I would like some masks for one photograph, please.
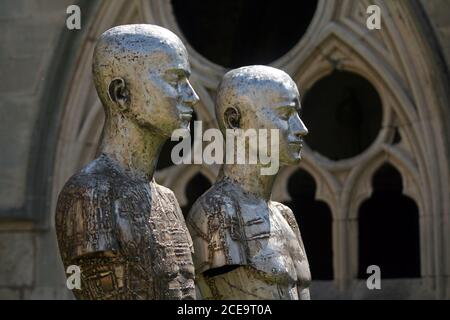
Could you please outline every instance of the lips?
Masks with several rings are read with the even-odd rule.
[[[185,120],[189,121],[192,119],[193,113],[193,109],[183,104],[184,105],[178,105],[177,108],[179,112],[179,116],[181,120]]]
[[[300,147],[302,148],[303,146],[303,141],[291,141],[293,142],[289,142],[289,145]]]
[[[180,113],[180,117],[182,120],[186,120],[190,121],[192,118],[192,113],[182,113],[181,115]]]
[[[303,144],[302,141],[298,141],[300,142],[291,142],[290,141],[289,146],[291,150],[291,151],[300,153],[301,152],[303,148]]]

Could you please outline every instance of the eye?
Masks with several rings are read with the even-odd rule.
[[[179,83],[182,77],[182,75],[175,73],[169,73],[166,75],[166,79],[169,84],[175,87],[178,86]]]
[[[170,77],[170,78],[168,82],[173,86],[177,86],[179,82],[179,77],[177,76],[174,76]]]
[[[290,118],[293,112],[291,108],[282,108],[280,111],[280,118],[286,121]]]

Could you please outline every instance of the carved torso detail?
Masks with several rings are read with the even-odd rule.
[[[228,180],[224,179],[216,184],[203,196],[196,203],[188,216],[187,224],[194,242],[195,251],[194,260],[198,276],[205,271],[226,266],[245,266],[256,279],[247,282],[254,284],[260,281],[262,285],[255,285],[255,289],[247,288],[237,298],[294,299],[298,299],[298,291],[309,286],[310,278],[309,267],[303,244],[297,224],[291,210],[282,204],[271,201],[267,203],[252,197],[241,190]],[[214,287],[218,282],[208,280],[212,296],[205,298],[226,299],[225,289],[215,293]],[[273,284],[277,289],[275,293],[268,284]]]
[[[79,299],[195,299],[194,272],[192,257],[192,243],[177,201],[170,190],[141,178],[131,176],[105,155],[99,157],[69,180],[59,197],[56,216],[57,230],[60,249],[65,266],[74,264],[80,266],[82,273],[82,289],[73,291]]]

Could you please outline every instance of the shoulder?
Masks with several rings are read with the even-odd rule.
[[[235,217],[237,213],[237,204],[232,197],[216,185],[214,185],[211,189],[201,196],[194,204],[188,214],[187,221],[188,226],[192,231],[194,233],[208,241],[214,233],[225,229],[234,216]]]
[[[160,185],[153,180],[151,184],[157,193],[158,194],[166,199],[166,201],[169,201],[171,205],[176,206],[174,207],[179,207],[177,198],[172,190],[164,186]]]
[[[105,171],[97,159],[96,159],[69,179],[60,193],[58,199],[55,218],[57,235],[61,253],[65,261],[76,258],[89,253],[100,252],[115,250],[117,246],[114,235],[114,196],[113,185],[111,182],[112,172]]]
[[[296,233],[300,233],[299,227],[297,221],[293,212],[289,207],[281,203],[273,201],[271,201],[271,205],[272,205],[277,208],[277,209],[281,214],[283,217],[287,222],[291,228]]]
[[[60,193],[58,197],[56,212],[56,223],[61,223],[61,219],[68,218],[69,215],[84,215],[88,214],[89,209],[100,209],[107,210],[111,205],[111,200],[114,193],[114,183],[112,183],[113,177],[118,175],[112,172],[112,168],[106,168],[101,159],[96,159],[69,178]],[[77,211],[74,207],[79,207]]]
[[[195,202],[188,215],[187,220],[187,225],[191,235],[194,245],[194,263],[198,272],[201,273],[208,270],[228,265],[246,265],[245,245],[242,240],[242,235],[238,217],[239,211],[238,205],[231,195],[221,188],[215,185]]]
[[[193,251],[193,246],[191,237],[188,231],[183,213],[179,205],[177,198],[172,190],[164,186],[158,184],[153,180],[151,184],[155,190],[157,195],[161,197],[163,202],[164,202],[165,206],[169,206],[172,211],[175,215],[177,220],[176,223],[185,231],[187,240],[189,244],[191,251]]]
[[[156,196],[162,199],[159,199],[164,203],[165,207],[172,211],[176,215],[177,219],[182,225],[186,230],[185,220],[177,199],[173,191],[168,188],[158,184],[153,180],[151,183],[151,188],[153,189],[152,193],[157,195]]]
[[[91,198],[94,192],[100,196],[106,195],[110,192],[113,185],[113,180],[121,179],[122,174],[121,170],[105,159],[105,157],[99,157],[88,164],[68,179],[61,192],[59,198],[74,198],[76,199]]]

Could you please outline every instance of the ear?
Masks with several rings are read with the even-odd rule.
[[[121,111],[125,111],[128,107],[129,97],[129,92],[126,86],[126,85],[125,81],[121,78],[114,78],[109,85],[108,91],[109,97],[110,98],[112,102],[116,103]]]
[[[226,129],[239,129],[240,127],[241,115],[239,109],[236,107],[230,107],[225,110],[224,115],[224,121]]]

